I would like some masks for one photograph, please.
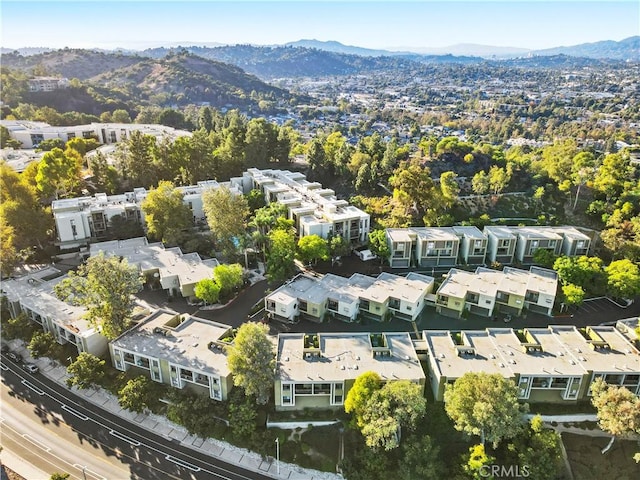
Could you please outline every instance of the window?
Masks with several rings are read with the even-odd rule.
[[[309,383],[305,383],[307,384],[296,384],[295,387],[295,394],[298,395],[312,395],[313,393],[313,384]]]
[[[282,384],[281,387],[281,402],[283,406],[287,406],[294,405],[294,398],[292,395],[292,385],[287,383],[288,384]]]

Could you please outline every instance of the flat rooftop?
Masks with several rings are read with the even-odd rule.
[[[424,380],[425,375],[416,354],[409,333],[404,332],[379,334],[384,335],[388,349],[389,355],[374,355],[369,333],[322,333],[318,334],[320,356],[305,356],[304,347],[304,334],[281,334],[278,338],[278,350],[276,374],[281,381],[303,382],[307,381],[322,382],[353,380],[366,371],[374,371],[384,379]]]
[[[226,355],[223,348],[210,348],[209,343],[219,341],[232,327],[211,321],[166,310],[160,310],[155,312],[112,342],[113,346],[151,358],[163,359],[171,363],[204,373],[208,373],[220,376],[228,376],[230,372],[227,363]],[[183,320],[179,324],[177,318]]]

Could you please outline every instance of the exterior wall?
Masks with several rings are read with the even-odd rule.
[[[476,265],[484,265],[487,252],[487,239],[479,239],[463,236],[460,245],[460,256],[461,264]],[[478,252],[479,249],[481,253]]]
[[[438,295],[438,298],[436,302],[436,311],[446,316],[451,316],[459,318],[465,308],[465,299],[456,297],[448,296],[442,296]]]

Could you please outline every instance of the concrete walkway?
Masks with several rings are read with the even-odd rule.
[[[278,479],[303,480],[337,480],[342,479],[340,475],[303,468],[293,464],[280,462],[278,475],[277,462],[270,457],[266,459],[260,454],[241,448],[219,440],[210,438],[206,439],[188,433],[185,428],[170,421],[162,416],[151,414],[138,414],[121,408],[116,397],[104,389],[77,390],[74,386],[71,390],[80,397],[110,412],[159,435],[169,439],[176,440],[184,446],[220,459],[228,463]],[[12,350],[20,353],[25,360],[38,365],[41,374],[46,376],[62,386],[66,387],[67,372],[64,366],[53,366],[48,358],[33,359],[21,341],[15,340],[10,342]],[[19,468],[29,468],[16,462],[17,457],[10,455],[5,456],[3,451],[2,457],[5,464],[13,470],[19,473]],[[47,476],[29,474],[24,476],[28,479],[49,478]]]

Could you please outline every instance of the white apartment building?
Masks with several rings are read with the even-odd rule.
[[[73,126],[52,126],[43,122],[34,122],[19,120],[0,120],[0,125],[6,127],[12,139],[19,141],[24,149],[36,148],[43,140],[59,139],[65,142],[74,138],[93,138],[102,144],[114,144],[128,139],[134,131],[160,138],[167,136],[174,139],[183,136],[191,136],[190,132],[176,129],[167,126],[154,124],[95,123]]]
[[[265,297],[265,312],[272,318],[291,323],[303,318],[320,323],[329,317],[348,322],[356,321],[359,315],[379,321],[394,317],[410,321],[415,321],[426,303],[426,296],[433,291],[435,280],[431,277],[411,272],[405,277],[383,272],[376,278],[356,273],[348,278],[341,277],[331,274],[318,277],[302,274],[297,276]]]
[[[51,206],[56,226],[57,242],[61,248],[74,248],[105,237],[108,229],[113,218],[118,215],[124,219],[135,221],[145,228],[144,213],[140,206],[150,191],[140,187],[130,192],[109,196],[104,193],[98,193],[93,196],[81,197],[57,200],[53,201]],[[206,190],[219,188],[223,186],[230,189],[234,194],[241,194],[237,187],[228,182],[219,183],[215,180],[199,181],[197,185],[176,187],[183,195],[183,203],[191,209],[194,224],[207,223],[203,208],[202,195]]]
[[[67,277],[51,266],[19,277],[3,280],[0,291],[2,295],[6,297],[10,314],[14,319],[23,311],[30,320],[40,325],[45,332],[50,332],[60,344],[70,343],[76,346],[78,353],[86,352],[99,356],[104,354],[108,347],[108,341],[95,326],[90,325],[84,317],[86,311],[85,307],[75,306],[58,299],[53,290],[55,285]]]
[[[226,400],[233,384],[224,347],[232,341],[231,327],[211,321],[166,310],[158,310],[110,343],[109,348],[113,366],[120,371],[134,370],[148,375],[154,381],[167,384],[180,389],[187,387],[208,394],[210,398],[217,400]]]
[[[218,259],[214,258],[204,260],[196,253],[183,254],[179,247],[165,248],[161,242],[149,244],[145,236],[126,240],[116,240],[91,244],[89,252],[92,257],[101,253],[108,257],[116,256],[127,259],[129,264],[137,266],[141,274],[145,279],[145,284],[148,288],[155,289],[161,288],[171,295],[176,296],[180,295],[186,298],[195,298],[195,284],[204,279],[213,278],[213,269],[219,265]]]
[[[64,77],[50,77],[38,76],[40,77],[35,77],[28,80],[30,92],[49,92],[54,91],[60,89],[66,89],[69,85],[69,80]]]
[[[231,179],[232,185],[238,185],[245,194],[254,189],[258,189],[263,193],[267,203],[276,202],[287,206],[289,219],[294,220],[294,225],[299,236],[318,235],[325,239],[331,236],[341,235],[348,243],[362,244],[367,242],[370,229],[370,215],[336,197],[334,190],[322,188],[318,182],[309,182],[302,173],[283,170],[260,170],[256,168],[248,169],[241,177]]]

